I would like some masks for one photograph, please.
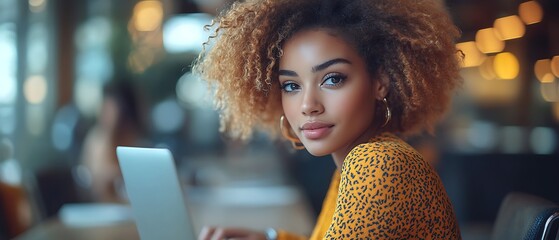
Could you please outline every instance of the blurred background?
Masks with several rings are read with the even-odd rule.
[[[127,203],[114,149],[119,145],[169,148],[173,152],[184,183],[192,189],[203,189],[227,186],[246,188],[290,185],[300,191],[312,216],[316,218],[334,166],[330,157],[313,157],[304,151],[296,152],[282,141],[269,139],[264,133],[258,133],[247,143],[232,140],[219,133],[219,121],[204,83],[190,73],[191,65],[209,34],[202,27],[231,2],[226,0],[71,0],[0,0],[0,217],[0,239],[11,238],[56,215],[63,204],[95,202]],[[490,230],[503,196],[510,191],[529,192],[559,203],[559,0],[446,0],[445,5],[463,34],[457,46],[466,55],[461,74],[465,83],[455,96],[452,110],[447,115],[434,136],[425,135],[408,139],[439,172],[455,207],[465,239],[472,239]]]

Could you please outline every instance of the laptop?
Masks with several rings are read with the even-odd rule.
[[[181,187],[172,155],[168,149],[146,148],[127,147],[119,146],[116,151],[126,190],[132,209],[137,229],[142,240],[181,239],[196,239],[184,199],[184,194]]]

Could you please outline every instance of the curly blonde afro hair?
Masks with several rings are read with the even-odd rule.
[[[283,43],[295,33],[304,29],[323,28],[335,31],[360,53],[372,74],[387,80],[388,92],[387,98],[393,117],[383,130],[408,135],[422,131],[431,131],[448,107],[453,89],[461,83],[458,76],[459,64],[455,42],[461,33],[454,25],[442,5],[435,0],[249,0],[235,3],[227,10],[218,15],[213,23],[214,31],[194,65],[193,71],[208,82],[215,95],[216,105],[220,112],[222,130],[242,139],[249,138],[256,127],[275,133],[279,130],[279,119],[282,114],[281,93],[277,72]],[[379,108],[377,119],[384,122],[384,104],[377,104]]]

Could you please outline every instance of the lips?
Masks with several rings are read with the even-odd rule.
[[[332,128],[334,125],[332,124],[320,122],[308,122],[303,125],[302,125],[300,129],[302,132],[304,137],[311,140],[316,140],[325,137],[331,132]]]

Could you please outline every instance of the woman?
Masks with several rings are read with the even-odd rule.
[[[127,146],[134,145],[138,145],[141,138],[141,131],[139,119],[139,111],[135,93],[131,86],[124,80],[111,82],[103,88],[104,96],[96,124],[89,130],[85,139],[81,155],[81,162],[78,169],[82,172],[79,181],[86,186],[92,200],[98,202],[110,202],[117,203],[126,202],[123,192],[122,178],[115,150],[116,146],[123,145]]]
[[[460,239],[460,233],[452,207],[445,190],[436,172],[416,151],[397,136],[406,136],[423,131],[432,132],[434,125],[448,107],[453,89],[459,85],[458,74],[459,63],[454,43],[460,34],[442,7],[434,0],[255,0],[236,3],[217,18],[213,46],[201,55],[193,69],[214,88],[218,107],[221,111],[222,129],[243,139],[248,138],[256,126],[274,132],[280,131],[298,149],[304,148],[316,156],[331,154],[337,167],[319,217],[310,239]],[[280,230],[263,233],[244,229],[207,227],[200,233],[200,239],[305,239],[303,237]]]

